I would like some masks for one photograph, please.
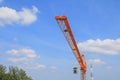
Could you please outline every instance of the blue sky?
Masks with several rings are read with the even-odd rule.
[[[120,59],[120,5],[120,1],[118,0],[62,0],[9,0],[0,0],[0,56],[0,64],[8,66],[12,65],[13,66],[17,66],[25,70],[29,75],[33,77],[34,80],[49,80],[47,79],[54,80],[74,80],[80,78],[80,74],[74,75],[71,69],[75,66],[79,66],[67,42],[59,28],[57,23],[54,18],[55,16],[60,15],[66,15],[70,24],[73,33],[79,49],[81,53],[85,54],[86,59],[88,68],[87,71],[87,80],[91,79],[90,78],[90,63],[94,64],[93,65],[93,70],[94,80],[104,80],[102,79],[111,80],[120,79],[120,63],[119,65]]]

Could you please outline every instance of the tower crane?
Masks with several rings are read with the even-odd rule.
[[[86,78],[86,74],[87,66],[86,62],[84,58],[84,55],[80,54],[80,52],[78,48],[75,40],[73,35],[68,21],[66,16],[55,16],[55,18],[57,22],[65,37],[67,41],[75,56],[80,66],[81,74],[81,80],[85,80]]]

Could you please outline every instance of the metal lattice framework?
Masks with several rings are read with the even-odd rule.
[[[57,21],[60,27],[60,28],[62,31],[67,41],[75,56],[80,66],[81,72],[82,75],[81,80],[85,80],[86,69],[87,67],[86,66],[86,62],[84,58],[84,55],[81,55],[78,48],[75,40],[73,35],[69,24],[66,16],[56,16],[55,18]]]

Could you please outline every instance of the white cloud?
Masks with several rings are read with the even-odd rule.
[[[38,58],[39,58],[41,57],[37,55],[35,51],[36,50],[30,49],[32,48],[28,48],[24,47],[26,48],[16,49],[12,49],[5,52],[10,55],[9,56],[7,59],[8,61],[13,63],[18,64],[19,67],[22,68],[29,70],[37,70],[46,68],[46,65],[42,64],[36,62]]]
[[[29,61],[34,59],[37,58],[37,54],[36,53],[33,49],[27,48],[24,48],[20,49],[14,49],[6,51],[6,53],[12,56],[14,56],[7,59],[9,60],[7,61],[15,63],[20,62],[24,62],[22,61],[26,62],[24,61]]]
[[[15,63],[20,62],[24,62],[28,60],[26,57],[22,57],[24,58],[8,58],[8,61],[11,62]]]
[[[92,60],[88,60],[89,65],[90,64],[97,65],[107,64],[105,62],[99,59],[90,59]]]
[[[98,53],[112,55],[116,55],[120,53],[120,38],[119,38],[115,40],[110,39],[100,40],[101,39],[91,40],[93,39],[89,40],[88,40],[84,42],[79,43],[78,46],[81,51],[84,51],[92,53]]]
[[[46,66],[42,64],[37,64],[33,63],[33,64],[25,66],[26,69],[33,70],[37,70],[46,68]]]
[[[2,0],[0,0],[0,3],[4,1]]]
[[[7,51],[7,53],[12,55],[15,56],[23,56],[29,58],[36,58],[37,57],[36,53],[33,49],[27,48],[24,48],[20,49],[16,50],[18,49],[14,49]]]
[[[39,64],[37,65],[36,65],[35,69],[42,69],[46,67],[45,65]]]
[[[47,67],[44,65],[39,63],[33,62],[28,62],[26,63],[25,63],[21,65],[19,65],[23,68],[24,66],[25,69],[34,70],[45,69]]]
[[[52,72],[56,72],[58,68],[55,66],[51,66],[50,68]]]
[[[24,25],[28,25],[32,23],[37,20],[37,13],[39,12],[37,8],[38,7],[33,6],[32,9],[22,8],[22,10],[21,11],[17,11],[14,9],[6,7],[0,7],[0,26],[8,25],[9,24],[10,25],[14,23],[16,23]]]
[[[58,67],[54,66],[49,67],[53,70],[57,70],[57,68]]]
[[[106,67],[108,70],[110,70],[114,67],[111,66]]]

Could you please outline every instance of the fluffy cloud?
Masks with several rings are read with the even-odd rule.
[[[11,62],[15,63],[20,62],[24,62],[29,60],[25,57],[21,58],[8,58],[8,61]]]
[[[10,24],[16,23],[24,25],[28,25],[32,23],[36,20],[37,20],[37,13],[39,12],[37,8],[34,6],[33,5],[32,9],[22,8],[22,10],[21,11],[17,11],[14,9],[6,7],[0,7],[0,26],[2,26]]]
[[[87,63],[91,64],[91,63],[95,65],[95,64],[98,65],[107,64],[105,62],[99,59],[92,59],[87,61],[89,62]]]
[[[49,67],[53,70],[57,70],[57,68],[58,67],[54,66]]]
[[[37,57],[37,56],[34,50],[32,49],[27,48],[24,48],[20,49],[16,50],[18,49],[14,49],[7,51],[7,53],[15,56],[24,56],[29,58],[33,58]]]
[[[52,72],[55,72],[59,69],[55,66],[51,66],[50,68]]]
[[[29,60],[33,59],[37,57],[36,53],[33,49],[27,48],[23,48],[21,49],[13,49],[6,52],[6,53],[11,55],[15,57],[11,58],[9,58],[8,61],[13,62],[20,62]]]
[[[34,70],[45,69],[46,67],[46,65],[34,62],[26,62],[22,64],[19,64],[19,67],[23,68],[24,66],[24,69],[30,70]]]
[[[35,69],[42,69],[46,67],[45,65],[39,64],[37,65],[36,65]]]
[[[2,0],[0,0],[0,3],[4,1]]]
[[[20,68],[23,68],[24,66],[24,69],[35,70],[43,69],[47,67],[46,66],[42,64],[34,62],[40,57],[36,54],[35,50],[34,50],[30,48],[22,48],[20,49],[12,49],[5,52],[8,54],[9,54],[9,58],[7,59],[8,61],[19,65]]]
[[[46,66],[42,64],[38,64],[32,63],[34,64],[29,65],[31,64],[25,66],[26,69],[31,69],[29,70],[37,69],[37,70],[46,68]]]
[[[84,42],[79,43],[78,46],[81,51],[84,51],[92,53],[98,53],[112,55],[116,55],[120,53],[120,38],[115,40],[110,39],[100,40],[101,39],[94,40],[90,39],[92,40],[88,40]]]

